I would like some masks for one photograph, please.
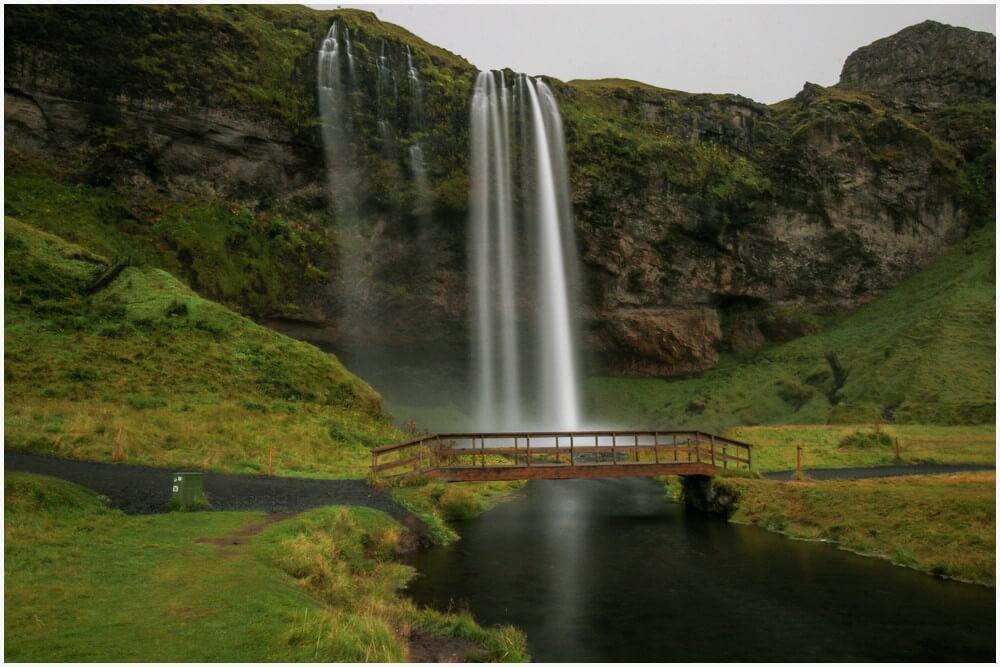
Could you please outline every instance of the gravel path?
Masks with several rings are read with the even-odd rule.
[[[294,512],[327,505],[358,505],[380,510],[399,520],[413,516],[396,503],[387,491],[370,488],[363,480],[321,480],[243,475],[209,472],[204,475],[204,489],[213,510],[253,510],[273,512]],[[4,470],[16,470],[58,477],[91,489],[109,498],[112,507],[130,514],[149,514],[165,512],[171,496],[172,474],[177,470],[142,466],[70,460],[49,456],[4,450]],[[925,464],[860,468],[806,469],[805,474],[816,480],[853,479],[995,470],[995,466],[984,464]],[[763,473],[766,479],[787,480],[792,478],[794,471]]]
[[[394,502],[388,492],[371,488],[363,480],[321,480],[243,475],[209,472],[204,474],[203,487],[213,510],[252,510],[274,512],[294,512],[327,505],[360,505],[380,510],[399,520],[409,518],[411,514]],[[58,477],[91,489],[109,498],[112,507],[130,514],[149,514],[165,512],[171,496],[172,474],[178,470],[133,465],[77,461],[48,456],[4,450],[4,466],[7,471],[16,470]]]
[[[816,480],[855,479],[891,477],[898,476],[943,474],[995,470],[997,466],[988,464],[918,464],[914,465],[884,466],[860,468],[829,468],[807,469],[802,471],[809,477]],[[762,474],[766,479],[777,480],[791,480],[794,474],[794,470],[766,473]]]

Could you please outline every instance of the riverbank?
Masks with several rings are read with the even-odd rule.
[[[732,522],[759,526],[792,538],[828,541],[853,552],[881,558],[934,575],[995,587],[996,513],[994,471],[946,475],[899,477],[880,479],[818,481],[806,479],[785,482],[725,476],[714,481],[715,488],[736,497],[736,509],[730,518]]]
[[[419,479],[391,489],[392,497],[398,504],[418,517],[428,528],[436,543],[446,545],[458,540],[459,536],[450,522],[475,518],[503,500],[509,498],[525,485],[526,481],[470,482],[449,483]]]
[[[235,661],[391,662],[472,659],[514,661],[527,659],[524,636],[511,626],[483,629],[468,615],[420,609],[401,594],[416,572],[397,558],[417,545],[405,527],[385,513],[366,507],[326,507],[292,515],[270,515],[259,512],[207,512],[128,516],[109,508],[99,495],[69,482],[25,473],[5,474],[5,661]]]

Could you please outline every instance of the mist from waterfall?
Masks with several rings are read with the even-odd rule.
[[[481,72],[476,79],[471,105],[470,274],[473,284],[470,294],[475,420],[483,430],[516,430],[524,428],[571,429],[580,427],[580,414],[577,328],[573,305],[578,264],[571,213],[562,123],[553,93],[544,82],[520,74],[509,86],[502,72]]]

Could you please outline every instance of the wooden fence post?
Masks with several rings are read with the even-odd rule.
[[[124,460],[124,453],[122,444],[123,426],[120,426],[117,432],[113,447],[112,457],[112,461],[116,462]]]
[[[802,446],[797,444],[796,449],[796,471],[801,473],[801,460]]]

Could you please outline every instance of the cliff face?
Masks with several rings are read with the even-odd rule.
[[[435,345],[455,356],[466,340],[465,241],[468,188],[468,101],[475,70],[468,62],[360,11],[319,12],[297,7],[145,7],[99,8],[14,6],[6,11],[5,142],[8,175],[36,174],[107,190],[127,213],[121,226],[149,229],[149,262],[195,251],[158,230],[163,202],[220,202],[263,219],[280,214],[293,228],[311,231],[298,251],[302,282],[287,267],[286,289],[264,298],[227,297],[251,315],[312,323],[297,334],[321,342],[360,340],[394,346]],[[579,245],[586,287],[584,310],[590,348],[599,366],[614,372],[663,376],[696,372],[713,366],[722,350],[744,351],[811,332],[819,318],[868,301],[916,271],[973,228],[993,220],[994,37],[936,24],[921,24],[853,53],[834,89],[807,84],[797,97],[769,107],[735,95],[694,95],[622,81],[552,83],[565,119]],[[327,186],[315,91],[317,47],[335,16],[351,29],[360,82],[352,94],[354,168],[350,176],[365,244],[360,250],[342,238]],[[364,252],[367,319],[347,322],[329,276],[336,276],[347,252]],[[404,85],[398,86],[390,103],[377,83],[376,56],[385,57],[389,75],[405,83],[408,47],[423,83],[419,120]],[[430,198],[422,201],[406,151],[418,141],[424,151]],[[179,262],[181,277],[213,299],[225,290],[188,262]],[[385,109],[390,132],[379,132],[374,109]]]

